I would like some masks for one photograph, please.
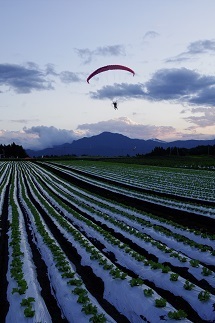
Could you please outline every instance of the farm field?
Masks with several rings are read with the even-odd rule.
[[[1,322],[128,322],[173,322],[177,320],[184,322],[215,322],[215,171],[122,164],[96,161],[75,161],[56,162],[42,161],[0,161],[0,286]]]

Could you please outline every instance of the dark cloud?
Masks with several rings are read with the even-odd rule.
[[[124,46],[120,45],[112,45],[114,46],[98,47],[94,52],[94,54],[100,56],[124,56],[125,54],[125,50]]]
[[[147,95],[150,100],[157,101],[165,100],[172,101],[176,101],[180,103],[197,104],[199,99],[203,98],[205,92],[212,88],[215,84],[215,77],[202,75],[192,70],[184,68],[179,69],[176,68],[172,69],[163,69],[156,72],[151,79],[143,85],[147,88]],[[203,105],[211,105],[211,100],[208,101],[206,96],[202,101]]]
[[[210,53],[214,54],[215,52],[215,40],[200,40],[198,41],[193,42],[188,46],[188,50],[187,53],[191,55],[195,54]]]
[[[79,74],[68,71],[64,71],[60,73],[59,76],[62,82],[65,83],[69,83],[80,82],[82,80],[79,75]]]
[[[197,55],[208,53],[211,54],[215,54],[215,40],[198,40],[200,41],[196,41],[189,44],[187,48],[187,51],[183,52],[176,56],[168,59],[166,61],[167,63],[176,62],[180,62],[192,59]]]
[[[55,70],[54,65],[50,64],[47,64],[45,69],[41,70],[38,65],[32,62],[28,62],[25,66],[12,64],[0,64],[0,85],[3,85],[12,89],[17,93],[31,93],[32,91],[47,90],[53,90],[54,88],[52,84],[54,83],[54,78],[58,78],[64,83],[80,82],[82,79],[80,73],[76,73],[68,71],[63,71],[58,74]],[[52,76],[52,79],[50,81],[49,76]],[[4,93],[1,90],[0,93]]]
[[[171,69],[162,69],[157,71],[147,83],[131,84],[124,83],[120,84],[115,84],[112,86],[106,86],[95,92],[89,92],[92,99],[109,99],[113,97],[119,97],[123,99],[130,99],[137,98],[152,101],[167,101],[190,105],[215,106],[215,76],[210,76],[202,75],[192,70],[184,68],[179,69],[175,68]]]
[[[123,45],[111,45],[113,46],[108,46],[98,47],[94,50],[84,49],[77,49],[76,47],[75,51],[81,59],[85,65],[91,62],[95,56],[124,56],[125,54],[125,49]]]
[[[96,99],[111,99],[114,97],[119,97],[124,99],[133,98],[144,98],[145,94],[143,85],[141,84],[131,84],[123,83],[121,84],[115,84],[112,86],[108,85],[103,87],[97,91],[95,92],[90,92],[90,94],[91,98]]]
[[[46,80],[45,73],[38,68],[36,64],[32,63],[28,63],[27,66],[24,66],[12,64],[0,64],[0,85],[4,85],[12,88],[15,92],[20,93],[29,93],[35,90],[48,90],[53,89],[52,85],[50,81]]]

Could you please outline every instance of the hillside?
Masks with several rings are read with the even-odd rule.
[[[192,140],[182,141],[164,142],[157,139],[144,140],[138,139],[132,139],[125,136],[117,133],[104,132],[98,135],[90,137],[86,137],[76,140],[71,143],[67,143],[38,151],[27,149],[26,152],[30,157],[49,156],[56,156],[73,155],[80,156],[84,155],[91,156],[104,156],[108,157],[121,156],[134,156],[138,154],[145,154],[149,153],[156,147],[161,147],[165,149],[169,147],[188,148],[192,148],[201,145],[215,145],[215,140]]]

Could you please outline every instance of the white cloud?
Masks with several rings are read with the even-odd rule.
[[[161,126],[147,125],[139,124],[126,117],[120,117],[122,118],[111,119],[107,121],[102,121],[97,123],[91,124],[85,124],[79,125],[77,129],[89,136],[95,135],[105,131],[113,132],[122,134],[130,138],[141,139],[147,139],[156,138],[164,140],[168,138],[174,138],[180,135],[173,127],[165,126]]]
[[[20,131],[14,131],[0,130],[0,140],[2,144],[10,144],[14,142],[19,145],[22,145],[24,149],[32,149],[37,150],[49,147],[53,147],[54,145],[58,145],[66,143],[70,143],[79,137],[73,130],[58,129],[52,126],[51,127],[41,126],[29,128],[24,128]]]
[[[1,144],[10,144],[14,142],[18,145],[22,145],[24,149],[40,150],[41,149],[47,148],[66,143],[72,143],[72,141],[84,137],[88,137],[100,134],[100,133],[105,132],[119,133],[130,138],[139,139],[143,139],[145,140],[155,138],[166,141],[193,139],[214,139],[215,135],[208,135],[195,130],[198,128],[194,126],[189,127],[183,131],[183,133],[170,126],[158,126],[146,124],[139,124],[126,117],[122,117],[94,123],[89,123],[81,124],[74,130],[59,129],[52,126],[49,127],[45,126],[39,126],[28,128],[24,128],[20,131],[14,131],[0,130],[0,140]],[[194,118],[192,121],[198,123]]]
[[[183,118],[187,121],[199,127],[204,128],[209,126],[214,127],[214,132],[215,130],[215,107],[204,108],[202,107],[197,107],[199,108],[195,108],[191,109],[191,111],[193,114],[193,115]],[[200,114],[201,115],[196,115],[196,114]]]

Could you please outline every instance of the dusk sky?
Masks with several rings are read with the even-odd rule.
[[[167,141],[193,139],[215,139],[215,0],[209,0],[91,0],[0,0],[0,144],[9,144],[13,142],[26,148],[40,149],[72,141],[81,137],[96,135],[106,131],[123,134],[131,138],[145,139],[156,138]],[[90,85],[85,80],[97,68],[112,64],[118,64],[127,66],[135,71],[135,76],[125,71],[111,71],[102,73],[90,80]],[[118,100],[118,110],[113,109],[112,100]]]

